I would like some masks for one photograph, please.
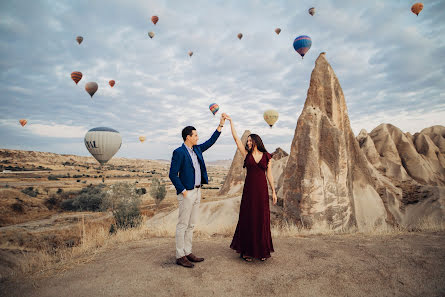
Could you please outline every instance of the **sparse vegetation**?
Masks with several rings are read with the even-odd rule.
[[[152,183],[150,189],[150,194],[155,200],[156,205],[159,206],[159,205],[165,197],[166,195],[166,189],[164,184],[161,184],[160,180],[157,178],[153,178]]]
[[[132,184],[124,182],[120,182],[110,186],[105,199],[102,205],[102,209],[111,209],[115,220],[116,228],[119,229],[126,229],[135,227],[140,225],[142,221],[142,216],[140,212],[140,205],[141,201],[140,196],[137,192],[135,187]]]
[[[63,210],[72,211],[101,211],[101,206],[106,195],[105,191],[103,191],[105,185],[100,185],[94,186],[90,185],[82,189],[78,194],[78,195],[71,199],[62,200],[61,207]]]
[[[48,180],[59,180],[59,178],[58,177],[53,175],[49,175],[48,178]]]
[[[22,204],[18,203],[20,202],[15,202],[15,203],[11,205],[11,208],[16,212],[23,213],[24,211]]]
[[[39,193],[36,188],[36,190],[35,191],[33,187],[28,187],[24,189],[21,192],[29,196],[33,197],[37,197],[37,196]]]

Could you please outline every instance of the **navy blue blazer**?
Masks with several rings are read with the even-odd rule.
[[[169,175],[169,177],[175,187],[178,195],[185,189],[190,190],[194,190],[195,176],[195,169],[194,169],[191,157],[184,143],[182,146],[174,150],[172,157]],[[211,147],[217,140],[221,133],[216,130],[210,138],[210,139],[203,143],[202,144],[193,146],[193,151],[196,153],[198,161],[200,165],[201,173],[201,184],[208,184],[208,178],[205,163],[203,158],[202,153]]]

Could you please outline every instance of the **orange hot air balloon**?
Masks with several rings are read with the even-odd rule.
[[[25,119],[20,119],[19,122],[20,123],[22,127],[26,125],[27,124],[27,120]]]
[[[276,28],[275,31],[276,34],[279,35],[281,31],[281,29],[280,28]]]
[[[76,40],[78,43],[79,44],[81,44],[83,40],[83,37],[82,36],[78,36],[77,35]]]
[[[240,33],[236,36],[241,40],[242,39],[243,35],[244,34]]]
[[[98,84],[95,82],[87,82],[85,86],[85,90],[90,94],[91,98],[92,98],[95,93],[98,89]]]
[[[156,26],[157,21],[158,23],[159,17],[157,16],[152,16],[151,19],[151,20]]]
[[[115,84],[115,81],[114,80],[111,80],[110,79],[109,84],[112,88]]]
[[[412,12],[418,16],[419,14],[422,10],[424,6],[423,3],[419,3],[421,2],[417,3],[416,3],[412,5],[411,10]]]
[[[82,74],[81,72],[75,71],[71,73],[71,77],[73,81],[77,84],[78,84],[78,83],[81,79],[83,75]]]

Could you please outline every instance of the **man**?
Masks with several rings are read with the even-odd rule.
[[[198,140],[198,135],[196,129],[191,126],[185,127],[182,131],[182,135],[184,142],[182,146],[174,150],[172,157],[169,177],[176,189],[179,206],[179,213],[175,239],[176,245],[176,263],[184,267],[193,268],[194,266],[193,262],[201,262],[205,258],[198,258],[192,252],[192,248],[193,230],[198,218],[199,207],[201,196],[201,184],[208,184],[208,178],[205,164],[202,153],[211,147],[216,141],[220,135],[225,119],[224,113],[221,117],[219,125],[209,140],[199,145],[197,144]]]

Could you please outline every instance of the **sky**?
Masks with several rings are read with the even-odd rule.
[[[382,123],[391,123],[405,132],[415,133],[434,125],[445,125],[445,0],[424,1],[424,10],[417,17],[410,9],[415,2],[383,0],[371,1],[340,0],[300,1],[218,0],[176,1],[132,0],[82,1],[2,0],[0,6],[0,148],[41,151],[89,156],[83,140],[87,131],[96,127],[109,127],[119,131],[122,137],[122,145],[115,157],[169,160],[174,149],[182,144],[181,129],[189,124],[196,127],[201,143],[208,139],[219,124],[219,115],[224,111],[232,117],[239,136],[246,130],[259,134],[270,153],[279,146],[289,153],[298,118],[303,108],[316,58],[324,51],[342,86],[353,131],[357,135],[363,128],[369,132]],[[227,122],[216,144],[203,155],[207,161],[232,159],[236,148]],[[302,60],[292,47],[293,41],[298,35],[310,35],[313,46]],[[263,120],[263,111],[274,108],[281,115],[272,130]],[[96,81],[100,87],[92,99],[85,90],[85,84],[90,81]],[[84,74],[77,86],[70,75],[75,70]],[[208,108],[211,103],[219,103],[220,111],[214,117]],[[156,26],[150,20],[153,15],[160,16]],[[28,119],[28,124],[22,128],[18,119]],[[314,16],[307,14],[310,7],[317,8]],[[80,46],[75,40],[78,35],[84,38]],[[117,84],[112,88],[107,84],[112,78]],[[148,137],[143,144],[138,139],[140,135]],[[148,35],[151,30],[156,34],[152,40]],[[282,31],[278,36],[274,31],[278,26]],[[243,33],[243,38],[238,40],[237,33]]]

